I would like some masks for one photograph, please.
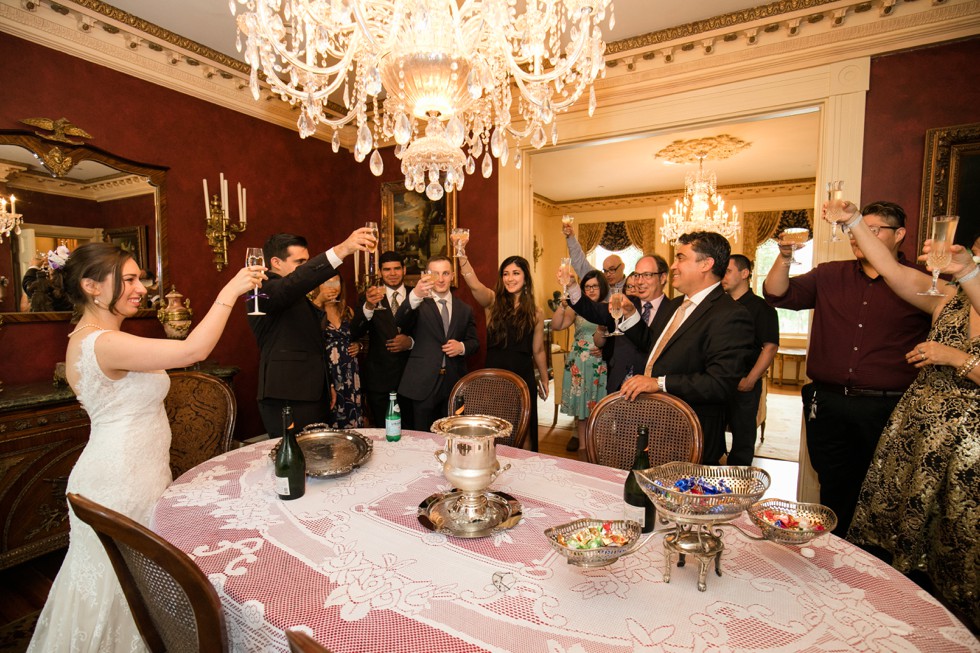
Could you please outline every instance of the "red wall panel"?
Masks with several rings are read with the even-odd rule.
[[[914,259],[920,219],[921,186],[926,132],[930,128],[980,122],[980,37],[968,40],[872,58],[870,88],[867,96],[864,147],[862,202],[885,200],[896,202],[906,210],[908,234],[902,248],[906,256]]]

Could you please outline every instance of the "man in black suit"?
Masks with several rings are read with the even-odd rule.
[[[362,370],[361,385],[365,393],[373,424],[378,427],[383,425],[389,401],[389,393],[397,392],[409,354],[412,338],[399,332],[395,324],[395,315],[401,304],[407,302],[409,289],[403,284],[405,270],[402,256],[392,251],[385,251],[379,258],[380,271],[384,286],[370,287],[362,298],[360,309],[355,310],[351,331],[360,332],[367,331],[369,338],[368,350]],[[408,410],[408,399],[402,396],[398,400],[402,413],[402,428],[409,430],[413,429],[412,411]]]
[[[627,335],[639,348],[651,352],[644,373],[627,379],[622,386],[622,393],[631,400],[643,392],[668,392],[686,401],[698,416],[704,434],[703,463],[715,465],[725,450],[725,416],[728,399],[747,372],[753,344],[754,330],[749,313],[724,292],[720,283],[725,274],[730,254],[730,247],[724,236],[711,232],[694,232],[680,237],[675,248],[675,260],[671,267],[673,287],[685,295],[671,302],[672,315],[669,322],[659,335],[642,323],[632,304],[626,303],[624,312],[629,314],[622,325]]]
[[[247,320],[260,348],[257,397],[259,410],[264,426],[271,437],[282,436],[282,410],[286,405],[292,407],[295,428],[300,429],[313,422],[327,422],[333,402],[320,316],[317,310],[306,297],[307,293],[335,275],[345,257],[376,242],[371,229],[362,228],[354,231],[348,239],[327,251],[310,258],[306,240],[300,236],[280,233],[270,237],[263,248],[266,263],[269,269],[259,297],[259,308],[265,315],[248,315]],[[249,301],[248,310],[254,305]]]
[[[433,278],[422,277],[409,296],[409,301],[402,303],[396,315],[396,325],[413,339],[411,351],[399,387],[399,393],[410,399],[415,428],[427,430],[435,420],[448,414],[448,398],[454,384],[467,373],[465,358],[479,349],[472,309],[450,293],[453,271],[451,260],[441,255],[428,260],[427,269]]]

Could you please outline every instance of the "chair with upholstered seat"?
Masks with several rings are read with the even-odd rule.
[[[471,372],[458,381],[452,390],[449,400],[450,411],[455,404],[456,396],[463,395],[465,405],[465,414],[481,414],[495,416],[509,421],[514,427],[508,437],[496,439],[499,443],[521,448],[528,435],[531,405],[530,391],[525,381],[512,372],[501,369],[490,368]]]
[[[67,499],[76,516],[95,530],[103,545],[122,588],[135,621],[147,647],[154,652],[196,651],[209,652],[227,650],[227,632],[219,598],[205,575],[189,556],[144,526],[125,516],[80,495],[69,493]]]
[[[305,632],[297,630],[285,630],[291,653],[330,653],[330,651],[321,645]]]
[[[688,404],[675,396],[665,393],[642,393],[633,401],[628,401],[618,392],[605,397],[596,405],[588,421],[585,442],[588,462],[626,470],[631,469],[635,453],[637,428],[646,425],[649,429],[649,454],[651,467],[675,461],[699,463],[701,458],[703,443],[702,429],[697,416]]]
[[[217,377],[195,371],[177,371],[170,374],[171,386],[164,403],[172,433],[170,464],[174,479],[193,467],[230,449],[237,411],[236,399],[230,386]]]

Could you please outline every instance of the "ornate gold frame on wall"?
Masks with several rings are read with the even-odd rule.
[[[930,129],[926,131],[922,194],[919,221],[917,251],[921,251],[924,240],[929,237],[929,220],[932,216],[950,214],[960,216],[956,242],[967,246],[980,231],[980,202],[978,192],[980,188],[980,123]]]
[[[408,221],[413,223],[419,232],[418,237],[426,237],[431,245],[433,235],[444,228],[445,248],[444,254],[452,259],[454,276],[453,286],[457,286],[458,270],[458,262],[449,235],[457,225],[456,208],[456,191],[447,193],[438,201],[429,200],[425,195],[406,189],[403,181],[383,183],[381,191],[382,216],[379,228],[381,240],[380,252],[391,250],[396,251],[404,257],[406,270],[405,282],[410,285],[417,282],[420,270],[429,257],[443,252],[439,251],[426,251],[420,248],[418,243],[408,245],[396,241],[395,225],[396,205],[401,206],[408,204],[417,205],[420,212],[416,218],[409,217]],[[424,224],[426,214],[430,215],[435,211],[437,215],[435,222],[428,225]],[[442,243],[441,237],[436,234],[436,243]],[[403,238],[406,232],[402,229]]]

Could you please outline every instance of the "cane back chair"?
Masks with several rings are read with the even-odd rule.
[[[703,435],[699,420],[689,405],[675,396],[665,393],[642,393],[633,401],[627,401],[620,392],[605,396],[595,407],[588,421],[585,442],[588,462],[626,470],[631,469],[635,454],[637,430],[640,426],[649,426],[649,455],[651,467],[678,461],[700,463],[703,445]]]
[[[171,385],[164,402],[172,433],[170,463],[174,479],[193,467],[230,449],[237,411],[235,395],[229,385],[217,377],[195,371],[178,371],[170,373]]]
[[[526,383],[523,379],[514,373],[503,369],[489,368],[468,373],[456,383],[452,390],[449,400],[450,412],[455,404],[457,396],[462,395],[465,403],[465,414],[484,414],[504,419],[512,424],[513,429],[507,437],[497,439],[497,442],[518,448],[522,447],[528,435],[529,426],[536,429],[537,425],[529,425],[532,398]]]
[[[205,575],[186,554],[142,525],[127,517],[80,495],[69,492],[67,499],[76,516],[95,530],[107,553],[139,630],[148,648],[154,652],[215,652],[227,650],[227,636],[224,618],[219,598]]]

